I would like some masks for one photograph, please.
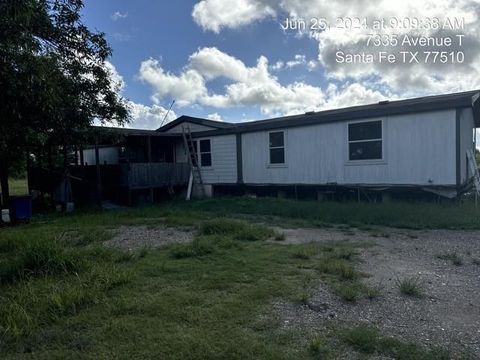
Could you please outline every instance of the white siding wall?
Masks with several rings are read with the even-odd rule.
[[[237,182],[237,170],[236,147],[236,135],[223,135],[221,136],[203,138],[196,138],[197,142],[203,139],[211,139],[212,162],[212,166],[207,168],[202,168],[201,171],[203,181],[207,184],[229,184]],[[176,162],[180,163],[184,163],[188,161],[184,147],[183,142],[177,142],[175,153],[176,155]]]
[[[352,164],[348,162],[347,122],[341,122],[286,129],[286,167],[272,167],[268,165],[268,131],[242,134],[243,164],[243,172],[244,182],[248,184],[325,184],[329,183],[346,184],[368,184],[437,185],[454,185],[456,181],[455,142],[455,110],[442,111],[394,116],[383,118],[383,135],[384,161]],[[364,121],[378,120],[375,118]]]
[[[463,109],[460,115],[460,153],[461,167],[460,165],[461,182],[464,183],[467,179],[467,173],[469,174],[467,161],[466,154],[467,150],[471,150],[474,148],[473,139],[473,131],[475,126],[474,121],[473,111],[470,107],[466,109]]]
[[[236,135],[225,135],[221,136],[211,137],[212,167],[208,168],[202,168],[202,178],[206,184],[216,184],[237,183],[237,169],[236,146]]]
[[[169,133],[182,133],[182,126],[188,127],[190,128],[190,132],[194,132],[203,131],[214,130],[217,128],[213,127],[196,124],[189,122],[184,122],[164,132]]]
[[[100,147],[99,150],[99,161],[102,166],[106,161],[107,165],[118,164],[119,162],[119,147]],[[95,158],[95,149],[85,149],[84,152],[84,161],[89,165],[96,165]]]

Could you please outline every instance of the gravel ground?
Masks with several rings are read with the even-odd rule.
[[[362,299],[353,304],[345,302],[330,292],[326,286],[314,289],[309,305],[282,303],[274,304],[286,328],[300,327],[315,331],[321,331],[332,320],[350,325],[361,323],[367,323],[379,328],[382,334],[425,345],[446,347],[455,352],[470,353],[476,358],[480,358],[480,266],[477,261],[480,257],[480,232],[454,231],[449,230],[409,231],[382,228],[374,231],[364,231],[348,229],[276,229],[286,234],[286,243],[299,243],[315,241],[358,240],[372,240],[377,246],[360,249],[358,269],[371,275],[364,281],[370,285],[380,287],[382,296],[374,300]],[[426,296],[421,298],[410,298],[400,294],[397,281],[414,276],[422,285]],[[463,265],[453,265],[451,261],[439,259],[438,255],[455,252],[463,259]]]
[[[113,238],[105,242],[105,245],[127,250],[132,250],[144,248],[156,248],[172,244],[173,243],[185,243],[193,240],[193,231],[188,228],[155,227],[141,226],[122,226],[114,230],[115,234]]]

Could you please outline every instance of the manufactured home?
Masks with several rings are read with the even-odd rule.
[[[476,171],[474,156],[476,146],[475,129],[480,126],[480,91],[467,92],[395,101],[384,101],[374,104],[240,123],[228,123],[183,116],[154,131],[123,130],[127,140],[116,144],[104,144],[96,148],[82,150],[81,166],[96,165],[113,165],[124,166],[123,185],[126,190],[156,189],[171,185],[168,176],[160,176],[161,172],[173,172],[176,167],[182,167],[182,177],[175,185],[194,190],[195,194],[207,196],[225,193],[262,193],[275,194],[307,192],[320,196],[340,191],[364,193],[381,193],[421,191],[453,198],[471,189]],[[135,182],[141,185],[136,189]]]

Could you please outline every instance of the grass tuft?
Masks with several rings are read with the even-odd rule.
[[[217,219],[209,220],[202,223],[199,233],[202,235],[217,235],[230,236],[239,241],[257,241],[266,240],[275,235],[273,230],[261,225],[254,224],[250,224],[240,221],[229,219],[224,219],[221,218]]]
[[[366,286],[365,289],[365,295],[366,295],[368,299],[372,300],[377,298],[381,296],[382,292],[382,286],[380,285],[377,285],[373,286]]]
[[[463,260],[461,256],[456,252],[449,252],[442,254],[438,254],[436,257],[443,260],[449,261],[454,265],[459,266],[463,265]]]
[[[86,266],[83,257],[79,256],[79,252],[74,250],[65,248],[58,240],[52,240],[40,238],[24,242],[18,245],[14,254],[0,262],[0,284],[11,283],[28,278],[52,275],[65,274],[73,274],[79,272]]]
[[[357,351],[368,355],[379,354],[390,358],[401,359],[442,360],[446,360],[452,358],[450,353],[444,349],[438,348],[426,349],[415,344],[410,343],[406,343],[394,338],[381,336],[376,328],[365,325],[360,325],[354,328],[345,330],[340,334],[343,341]]]
[[[315,335],[311,340],[309,346],[310,353],[316,357],[316,358],[325,359],[329,359],[334,358],[333,351],[327,340],[323,337],[319,335]]]
[[[401,293],[401,294],[412,297],[416,297],[418,298],[423,297],[424,294],[423,289],[418,279],[414,278],[405,278],[407,279],[399,280],[398,283],[399,289]]]
[[[363,353],[369,354],[373,354],[376,350],[379,337],[378,330],[372,327],[363,325],[345,331],[342,338],[344,342],[351,346],[356,350]]]

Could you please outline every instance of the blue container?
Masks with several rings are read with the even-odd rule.
[[[11,199],[13,218],[16,221],[29,221],[32,216],[32,198],[29,194],[24,196],[12,196]]]

